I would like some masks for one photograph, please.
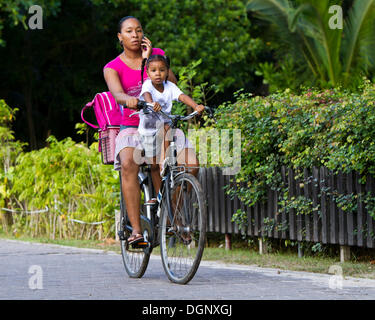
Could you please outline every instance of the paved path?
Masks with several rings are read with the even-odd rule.
[[[342,283],[342,288],[332,289],[332,285],[339,282],[332,282],[332,276],[311,273],[284,271],[247,266],[229,265],[203,261],[194,279],[187,285],[183,286],[170,283],[163,271],[160,258],[153,256],[143,279],[130,279],[125,272],[122,262],[121,254],[109,253],[99,250],[75,248],[46,244],[40,244],[9,240],[0,240],[0,299],[113,299],[172,300],[183,299],[202,300],[209,299],[218,300],[222,299],[231,300],[326,299],[375,299],[375,280],[347,278]],[[329,284],[331,278],[331,289]]]

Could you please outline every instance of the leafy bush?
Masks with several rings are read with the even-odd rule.
[[[59,141],[52,135],[47,140],[48,146],[42,149],[30,152],[21,152],[25,144],[14,140],[13,133],[10,129],[10,125],[18,109],[11,109],[4,100],[0,100],[0,207],[2,211],[3,225],[6,231],[11,224],[12,231],[17,234],[24,232],[33,235],[46,235],[52,238],[59,237],[92,237],[96,233],[104,233],[103,236],[114,235],[114,211],[119,208],[119,192],[118,173],[114,171],[112,166],[105,166],[101,164],[100,155],[97,150],[99,144],[93,143],[90,148],[81,143],[76,143],[70,138]],[[105,223],[96,225],[78,225],[71,219],[76,219],[85,222],[92,223],[105,221]],[[19,212],[12,215],[3,209],[7,209]],[[45,212],[34,213],[46,208]]]
[[[115,209],[119,209],[119,194],[118,173],[114,171],[112,166],[105,166],[101,164],[100,156],[97,150],[97,143],[92,144],[89,149],[83,143],[76,144],[70,137],[58,142],[55,137],[51,136],[47,140],[49,146],[39,150],[21,154],[17,159],[17,163],[12,172],[12,194],[18,203],[22,203],[23,209],[33,210],[49,207],[48,215],[52,215],[52,219],[45,218],[45,224],[40,225],[35,233],[47,234],[54,237],[60,232],[60,237],[77,237],[82,228],[72,223],[71,219],[76,219],[89,223],[105,221],[101,230],[107,235],[114,232],[114,215]],[[53,230],[52,222],[58,218],[60,230]],[[91,227],[89,231],[88,238],[94,232]],[[47,214],[42,212],[41,216]]]
[[[367,174],[375,176],[375,85],[365,80],[358,93],[351,93],[339,88],[323,91],[312,89],[304,89],[301,95],[296,95],[287,90],[265,97],[252,97],[249,93],[237,92],[235,104],[227,103],[220,106],[216,115],[218,119],[217,128],[225,128],[240,129],[242,138],[241,147],[242,152],[241,161],[241,170],[236,176],[237,186],[229,191],[250,206],[265,198],[267,188],[271,188],[285,195],[282,182],[281,171],[282,165],[298,171],[303,168],[319,167],[324,166],[336,173],[341,172],[357,171],[362,175],[361,182],[365,181]],[[308,199],[295,199],[294,203],[285,203],[285,207],[294,208],[303,202],[304,207],[301,212],[309,211]],[[341,197],[337,200],[342,202],[345,197]]]
[[[11,215],[1,208],[9,208],[10,204],[11,184],[10,178],[12,174],[12,168],[15,162],[16,157],[22,150],[22,148],[25,144],[18,141],[15,141],[14,134],[10,128],[10,125],[15,116],[17,109],[11,109],[4,100],[0,100],[0,212],[0,221],[1,219],[3,228],[7,229],[8,225],[12,223]]]

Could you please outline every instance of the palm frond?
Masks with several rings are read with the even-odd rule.
[[[356,54],[361,54],[368,63],[374,64],[375,57],[374,59],[375,52],[370,50],[374,48],[375,40],[374,19],[375,21],[375,0],[363,0],[359,1],[355,1],[349,13],[344,26],[344,39],[343,44],[345,51],[343,58],[343,71],[346,78],[348,78],[350,69],[354,63]]]
[[[332,61],[336,62],[339,59],[332,59],[331,54],[329,50],[327,34],[323,21],[328,18],[321,13],[328,12],[328,4],[321,5],[316,9],[314,0],[300,1],[297,7],[289,1],[281,0],[251,0],[246,8],[251,11],[255,11],[260,18],[269,21],[277,26],[277,31],[282,42],[288,43],[293,54],[296,55],[293,51],[298,51],[307,60],[306,63],[314,75],[319,74],[321,79],[327,79],[325,70],[329,70],[328,73],[330,79],[334,78]]]
[[[246,8],[256,16],[271,23],[275,28],[275,33],[280,43],[284,44],[281,55],[288,52],[305,60],[307,66],[315,77],[319,77],[322,82],[335,86],[340,83],[345,83],[349,78],[350,72],[363,72],[367,74],[375,70],[375,0],[355,0],[344,23],[344,29],[331,29],[329,22],[333,15],[329,11],[330,5],[342,5],[343,0],[297,0],[293,1],[283,0],[250,0]]]
[[[281,15],[285,17],[287,17],[288,13],[288,11],[291,7],[289,1],[285,0],[250,0],[247,5],[247,9],[248,11],[252,11],[266,18],[278,17]]]
[[[300,50],[297,46],[300,46],[301,40],[298,33],[290,31],[290,26],[291,22],[289,17],[291,12],[293,12],[294,8],[290,2],[286,0],[250,0],[247,6],[247,10],[251,12],[256,18],[266,21],[270,23],[270,29],[280,45],[290,49],[289,52],[297,58]]]

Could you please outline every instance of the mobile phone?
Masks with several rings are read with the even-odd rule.
[[[142,45],[143,50],[146,51],[147,50],[147,46],[146,45]],[[145,35],[144,37],[143,35],[142,40],[145,39]]]

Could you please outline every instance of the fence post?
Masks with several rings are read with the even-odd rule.
[[[231,238],[231,234],[227,233],[225,233],[225,248],[226,250],[230,250],[232,249]]]
[[[299,240],[298,245],[298,258],[302,258],[303,256],[303,251],[302,244]]]
[[[340,262],[344,262],[350,260],[350,247],[348,246],[340,246]]]
[[[119,237],[118,233],[120,224],[120,210],[115,210],[115,240],[118,241],[120,240]]]
[[[262,237],[260,237],[259,240],[259,253],[260,255],[265,254],[269,253],[268,252],[268,246],[266,241],[267,240]]]

